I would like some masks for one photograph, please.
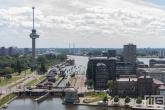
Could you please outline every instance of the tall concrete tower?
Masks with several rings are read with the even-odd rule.
[[[164,58],[164,50],[162,49],[160,49],[159,54],[159,58]]]
[[[134,45],[131,43],[127,44],[129,45],[124,45],[124,51],[123,52],[124,56],[123,54],[124,60],[124,62],[128,62],[135,63],[136,61],[136,45]]]
[[[31,35],[30,33],[30,37],[32,40],[32,62],[31,67],[35,67],[36,66],[36,62],[35,55],[36,57],[35,46],[35,39],[40,37],[38,36],[40,35],[36,34],[36,30],[34,28],[34,11],[35,7],[32,7],[33,11],[33,27]]]

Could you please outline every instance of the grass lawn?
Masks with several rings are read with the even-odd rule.
[[[31,74],[32,73],[30,69],[28,69],[23,71],[22,70],[21,74],[25,74],[25,72],[26,70],[26,74]],[[13,76],[18,76],[18,72],[16,72],[14,73],[10,74]]]
[[[31,74],[31,72],[32,74],[31,69],[28,69],[24,71],[21,72],[21,74],[25,74],[25,71],[26,71],[26,74]],[[14,73],[10,74],[13,76],[18,76],[18,72],[16,72]]]
[[[6,81],[7,80],[3,78],[2,80],[1,78],[0,86],[5,86],[10,83],[11,83],[20,79],[22,77],[12,77],[12,78]]]
[[[38,81],[39,80],[35,79],[31,81],[25,85],[25,87],[29,87]]]
[[[102,101],[104,96],[107,95],[106,92],[85,92],[84,94],[86,99],[88,100],[88,103],[100,101]],[[109,96],[108,99],[110,98]]]
[[[0,106],[2,106],[3,105],[16,96],[16,94],[11,93],[1,99],[0,100]]]
[[[57,81],[59,81],[61,77],[58,76],[57,79]]]
[[[69,82],[71,85],[75,77],[71,77],[69,80]]]
[[[40,81],[46,78],[46,76],[41,76],[39,79],[35,79],[26,84],[25,87],[30,87],[30,86],[35,84]]]
[[[39,82],[40,81],[46,78],[46,76],[42,76],[39,78]]]
[[[23,82],[29,78],[26,78],[10,86],[9,88],[16,86],[16,85],[21,83],[22,82]]]

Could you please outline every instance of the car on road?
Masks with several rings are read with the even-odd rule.
[[[29,88],[29,90],[34,90],[31,88]]]
[[[97,104],[100,105],[108,105],[108,103],[103,101],[98,101]]]

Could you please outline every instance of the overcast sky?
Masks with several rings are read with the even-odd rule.
[[[10,46],[16,46],[20,48],[28,47],[31,48],[32,42],[29,36],[31,32],[32,28],[32,6],[35,6],[35,28],[40,36],[36,41],[36,48],[49,48],[51,47],[56,48],[68,48],[70,42],[72,48],[74,42],[76,47],[93,48],[97,47],[104,48],[120,48],[124,45],[130,43],[136,44],[138,48],[144,48],[148,47],[155,48],[165,48],[165,0],[0,0],[0,47],[4,45],[7,49]]]

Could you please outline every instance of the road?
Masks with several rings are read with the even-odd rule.
[[[87,86],[85,84],[86,75],[76,75],[76,81],[75,79],[76,83],[75,81],[75,87],[78,91],[78,93],[79,93],[87,91]]]

